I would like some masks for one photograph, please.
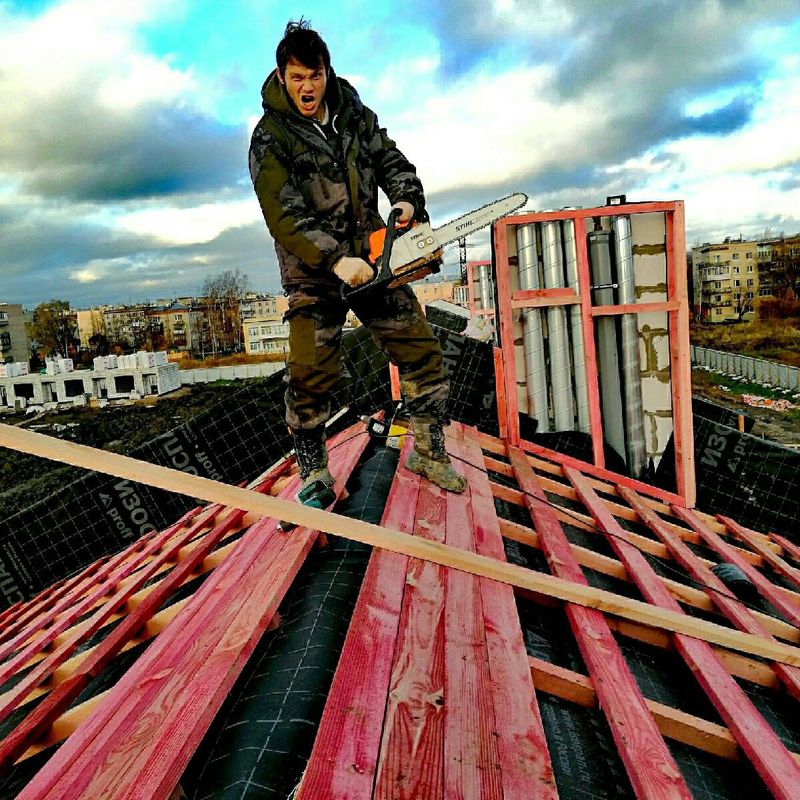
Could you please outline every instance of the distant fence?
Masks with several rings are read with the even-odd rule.
[[[189,385],[203,383],[208,383],[220,380],[236,380],[267,377],[285,368],[284,362],[262,362],[262,363],[184,370],[180,371],[181,385]]]
[[[740,376],[754,382],[763,384],[767,383],[774,387],[800,392],[800,368],[762,359],[696,346],[690,346],[692,364],[708,367],[730,376]]]

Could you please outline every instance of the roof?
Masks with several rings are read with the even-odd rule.
[[[445,797],[445,789],[476,797],[713,797],[800,796],[800,731],[792,704],[800,695],[799,661],[800,577],[797,546],[676,505],[668,505],[645,486],[617,485],[576,468],[571,459],[539,447],[533,455],[465,425],[448,428],[448,448],[470,482],[465,496],[444,493],[397,465],[384,506],[381,527],[489,557],[510,575],[559,576],[576,602],[554,601],[546,580],[536,592],[384,549],[373,551],[351,611],[318,621],[341,591],[334,580],[320,602],[313,626],[300,614],[305,645],[287,648],[298,658],[291,672],[271,667],[276,648],[259,649],[295,625],[293,602],[308,603],[315,574],[324,571],[320,534],[304,529],[281,534],[274,521],[216,504],[194,509],[165,530],[148,534],[124,551],[2,613],[1,763],[19,798],[168,798],[179,783],[193,796],[289,796],[266,788],[256,764],[272,763],[278,785],[302,781],[296,797]],[[312,669],[321,629],[331,626],[338,615],[347,636],[331,655],[336,674],[304,693],[320,697],[317,720],[303,719],[304,740],[274,742],[297,722],[292,715],[269,714],[265,745],[262,716],[235,717],[259,672],[269,673],[267,695],[286,706],[298,676]],[[331,459],[341,501],[346,478],[358,476],[370,439],[351,427],[331,442]],[[250,486],[265,496],[293,497],[298,483],[291,460],[283,460]],[[757,602],[741,603],[709,568],[720,559],[734,563],[751,579]],[[644,597],[653,613],[647,626],[627,616],[633,597]],[[745,650],[774,647],[772,660]],[[336,581],[345,570],[352,552],[335,567]],[[695,635],[671,632],[676,620]]]

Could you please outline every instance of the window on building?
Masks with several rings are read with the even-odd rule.
[[[747,292],[746,297],[751,300],[754,298],[754,292]]]
[[[739,260],[739,253],[735,252],[732,255],[732,260]]]
[[[747,286],[753,286],[754,284],[754,278],[753,280],[752,278],[747,280]]]
[[[718,307],[713,309],[714,315],[719,316],[722,314],[722,309]]]
[[[747,271],[748,273],[752,273],[753,271],[753,265],[748,265],[747,267]]]
[[[739,280],[734,280],[734,287],[738,287],[741,286],[741,281]]]
[[[256,341],[251,343],[251,351],[255,352],[256,351],[260,351],[261,349],[261,343]]]
[[[719,263],[720,259],[720,257],[719,255],[715,255],[714,257],[714,261],[715,263]]]
[[[261,334],[264,335],[268,335],[272,332],[270,326],[261,326]]]
[[[721,295],[716,295],[715,300],[715,302],[721,302],[722,298],[721,299]]]
[[[248,331],[248,336],[253,337],[258,336],[259,332],[259,331],[258,327],[250,327]]]
[[[737,266],[736,265],[733,269],[734,274],[740,274],[740,268]]]
[[[745,257],[746,255],[746,259],[752,260],[753,258],[753,252],[751,251],[747,252],[746,251]]]

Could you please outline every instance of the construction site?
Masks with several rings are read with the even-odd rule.
[[[800,799],[800,565],[798,452],[764,444],[714,404],[693,405],[683,202],[628,203],[620,198],[594,208],[508,213],[491,224],[491,259],[467,263],[468,313],[436,302],[427,309],[451,381],[445,444],[455,470],[468,481],[464,494],[447,493],[403,465],[415,442],[403,406],[398,371],[361,326],[342,339],[343,376],[332,393],[328,441],[335,502],[319,509],[295,501],[301,481],[284,417],[284,375],[246,382],[212,406],[122,455],[0,423],[0,446],[79,470],[59,490],[0,521],[0,800],[194,800],[262,798],[305,800],[628,800]]]

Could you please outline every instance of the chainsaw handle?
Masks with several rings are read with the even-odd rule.
[[[390,211],[387,221],[383,243],[382,251],[379,258],[374,263],[366,259],[374,271],[374,276],[369,282],[352,288],[343,282],[340,287],[340,294],[342,299],[346,299],[356,293],[371,287],[377,282],[393,278],[390,266],[391,255],[393,244],[403,227],[407,227],[407,223],[400,227],[397,226],[397,221],[401,213],[400,209],[394,208]]]

